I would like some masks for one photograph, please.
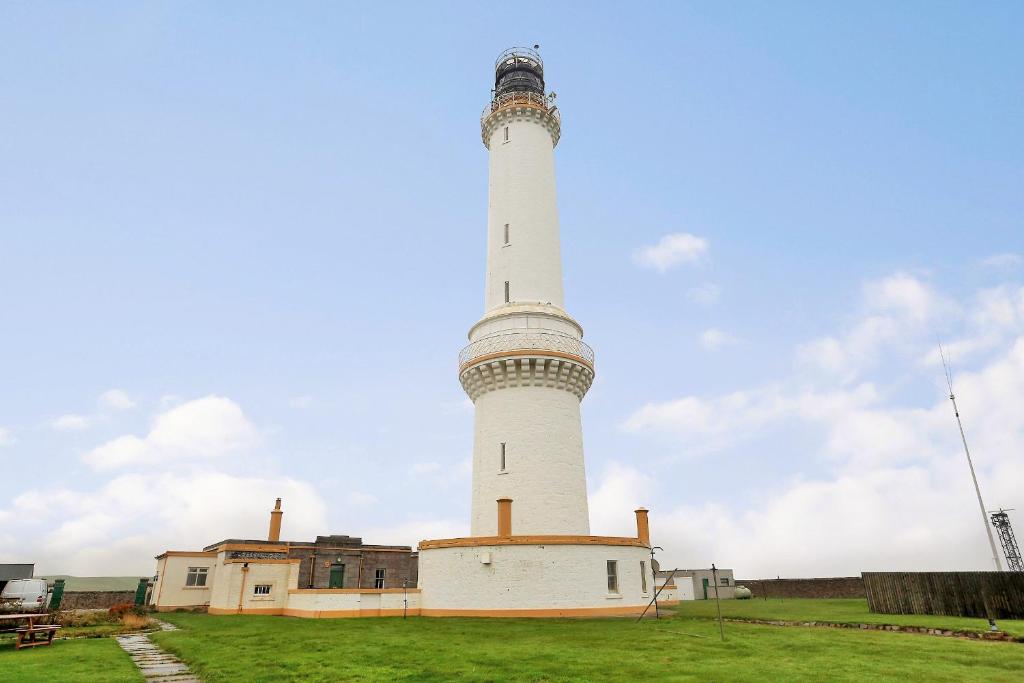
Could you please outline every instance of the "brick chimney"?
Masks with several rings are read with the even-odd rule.
[[[280,541],[280,535],[283,512],[281,508],[281,498],[277,498],[276,501],[274,510],[272,510],[271,514],[268,537],[268,541]]]
[[[637,530],[637,538],[645,544],[645,545],[650,546],[649,522],[648,517],[648,509],[640,507],[642,508],[635,510]]]
[[[509,538],[512,534],[512,499],[508,498],[497,499],[498,511],[498,536],[502,538]]]

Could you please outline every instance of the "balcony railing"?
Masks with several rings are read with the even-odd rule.
[[[481,116],[482,123],[491,113],[503,107],[519,104],[531,106],[543,109],[560,124],[560,113],[554,104],[553,95],[544,95],[532,92],[521,91],[497,95],[484,109]]]
[[[594,362],[594,351],[581,340],[568,335],[553,333],[525,332],[508,332],[485,337],[468,345],[459,353],[459,366],[462,367],[478,358],[498,353],[513,351],[553,351],[578,357],[592,366]]]

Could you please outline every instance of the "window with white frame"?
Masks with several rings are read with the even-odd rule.
[[[646,561],[640,561],[641,585],[643,594],[648,592],[648,588],[646,572]]]
[[[619,593],[618,582],[617,560],[608,560],[606,564],[607,566],[607,584],[609,593]]]
[[[207,582],[208,568],[206,567],[189,567],[186,579],[186,587],[205,587]]]
[[[386,568],[379,568],[375,570],[374,587],[376,589],[384,589],[384,584],[386,572]]]
[[[272,586],[269,584],[255,584],[253,594],[256,596],[268,596],[271,594]]]
[[[725,586],[729,586],[730,584],[730,579],[726,577],[721,577],[721,585]]]

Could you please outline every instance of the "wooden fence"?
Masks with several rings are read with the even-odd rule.
[[[990,618],[1024,619],[1024,573],[1018,572],[862,572],[870,612],[896,614],[928,614]]]

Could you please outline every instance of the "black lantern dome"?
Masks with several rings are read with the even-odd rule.
[[[495,64],[495,80],[494,97],[515,92],[532,92],[543,96],[545,92],[545,86],[543,74],[543,62],[536,49],[516,47],[505,51],[500,55]]]

